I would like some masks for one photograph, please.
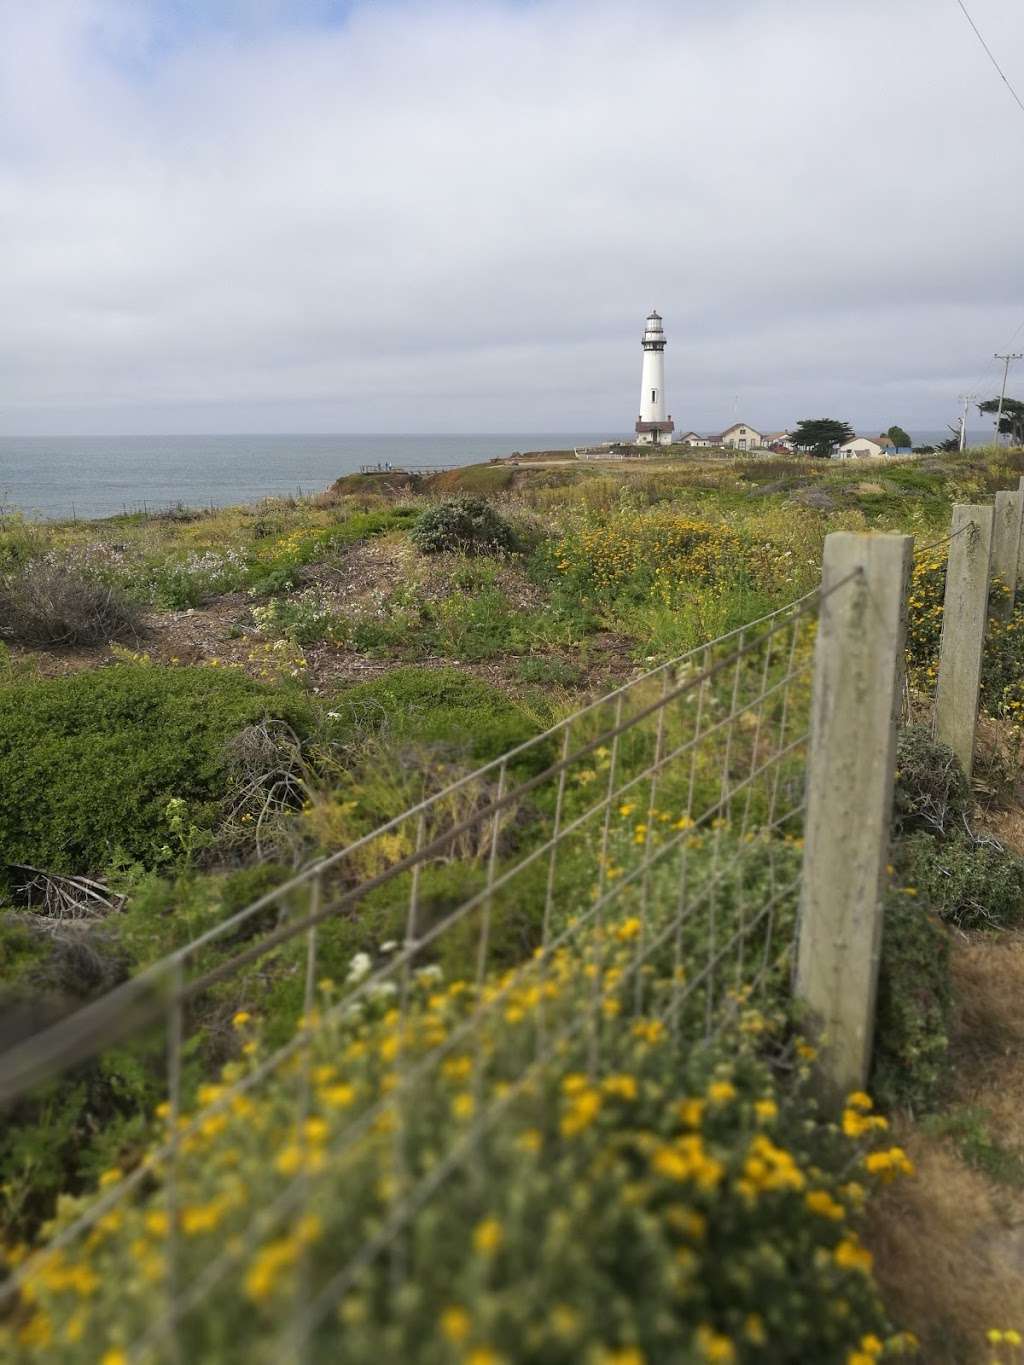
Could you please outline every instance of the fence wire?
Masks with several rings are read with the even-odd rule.
[[[165,1069],[157,1139],[128,1175],[114,1173],[94,1197],[62,1208],[45,1246],[10,1274],[0,1293],[36,1302],[107,1241],[136,1231],[137,1277],[109,1286],[127,1360],[412,1360],[418,1341],[389,1329],[394,1304],[413,1306],[442,1254],[432,1242],[430,1211],[440,1190],[471,1236],[490,1184],[511,1161],[544,1151],[552,1119],[563,1136],[600,1104],[604,1086],[626,1085],[630,1055],[668,1035],[694,1048],[752,1008],[786,999],[793,969],[813,645],[821,591],[650,671],[297,875],[114,992],[0,1057],[0,1099],[16,1107],[126,1047],[140,1066]],[[286,1318],[259,1318],[261,1307],[281,1280],[288,1282]],[[259,1019],[269,996],[275,1001],[273,1030],[264,1036]],[[239,1173],[254,1161],[260,1172],[258,1189]]]

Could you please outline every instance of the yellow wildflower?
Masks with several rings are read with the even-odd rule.
[[[718,1362],[722,1365],[731,1365],[736,1359],[736,1352],[734,1344],[729,1337],[714,1331],[710,1326],[702,1325],[697,1330],[697,1345],[704,1359],[708,1361]]]
[[[845,1269],[854,1269],[869,1275],[873,1266],[873,1258],[870,1252],[861,1246],[855,1235],[849,1233],[837,1246],[832,1254],[837,1265]]]
[[[733,1084],[728,1081],[717,1081],[708,1086],[707,1096],[710,1102],[717,1106],[723,1105],[736,1098],[737,1092]]]
[[[747,1316],[744,1326],[744,1334],[747,1340],[756,1346],[765,1346],[767,1339],[763,1321],[760,1315],[755,1313]]]
[[[330,1108],[345,1108],[353,1103],[356,1093],[355,1087],[346,1083],[340,1083],[335,1085],[329,1086],[319,1092],[319,1097],[322,1103]]]
[[[458,1306],[453,1306],[446,1309],[442,1314],[440,1320],[440,1327],[442,1334],[448,1341],[459,1344],[466,1340],[471,1330],[471,1319],[465,1310]]]
[[[887,1182],[899,1175],[914,1175],[915,1167],[901,1147],[894,1147],[888,1150],[871,1153],[865,1158],[865,1166],[870,1174],[880,1175],[883,1180]]]
[[[465,1121],[472,1117],[475,1108],[473,1096],[468,1092],[461,1092],[452,1099],[451,1108],[453,1116],[460,1121]]]
[[[832,1198],[828,1192],[823,1190],[808,1191],[805,1197],[806,1207],[812,1212],[829,1219],[840,1222],[845,1216],[845,1210],[843,1206]]]
[[[560,1131],[564,1137],[574,1137],[587,1128],[597,1117],[601,1109],[602,1099],[600,1092],[589,1088],[574,1095],[570,1105],[560,1122]]]
[[[602,1090],[608,1095],[630,1101],[636,1099],[638,1092],[636,1079],[632,1075],[626,1074],[609,1075],[602,1083]]]
[[[767,1098],[756,1101],[754,1105],[755,1114],[759,1122],[765,1123],[770,1122],[776,1118],[778,1113],[778,1108],[776,1103],[773,1099]]]
[[[477,1252],[486,1255],[492,1254],[499,1249],[503,1241],[504,1235],[501,1223],[493,1218],[488,1218],[479,1223],[474,1231],[473,1238],[474,1247]]]

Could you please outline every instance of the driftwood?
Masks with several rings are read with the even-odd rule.
[[[41,928],[47,925],[54,927],[72,922],[92,922],[122,910],[126,898],[96,880],[80,875],[57,874],[25,864],[9,864],[18,872],[32,874],[19,888],[32,914],[32,918]]]

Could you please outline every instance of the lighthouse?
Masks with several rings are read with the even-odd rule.
[[[661,316],[654,310],[647,317],[642,342],[643,357],[642,365],[640,414],[635,426],[636,444],[669,444],[674,427],[671,417],[667,416],[664,392],[664,351],[666,343]]]

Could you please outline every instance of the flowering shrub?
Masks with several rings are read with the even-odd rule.
[[[303,681],[307,678],[308,662],[300,646],[290,639],[284,637],[258,644],[248,651],[247,661],[253,668],[258,679],[271,684],[279,684],[291,681]]]
[[[240,588],[244,583],[249,565],[248,557],[236,550],[219,551],[210,549],[200,552],[191,552],[181,559],[154,563],[150,567],[144,592],[147,599],[160,606],[179,610],[197,607],[211,597]]]
[[[344,625],[321,592],[316,589],[309,589],[288,600],[275,596],[266,605],[253,607],[252,614],[257,630],[262,634],[278,637],[286,637],[299,646],[307,646],[325,640],[340,642],[345,636]]]
[[[555,563],[567,586],[585,598],[612,599],[621,594],[668,604],[675,600],[678,592],[692,590],[695,585],[710,585],[735,576],[742,552],[739,537],[729,528],[661,511],[648,515],[628,510],[604,522],[589,524],[563,537],[553,549]]]
[[[653,890],[649,920],[626,909],[600,927],[568,932],[550,955],[482,980],[444,980],[436,964],[372,976],[398,949],[393,940],[351,957],[341,987],[325,979],[295,1047],[259,1082],[254,1072],[267,1062],[256,1005],[243,1002],[233,1018],[238,1053],[181,1117],[174,1206],[162,1181],[163,1163],[65,1252],[43,1253],[0,1340],[0,1353],[14,1362],[120,1360],[161,1310],[172,1215],[177,1222],[175,1274],[183,1292],[225,1252],[225,1274],[181,1323],[182,1350],[196,1360],[288,1359],[287,1331],[304,1293],[314,1297],[395,1218],[395,1227],[323,1316],[312,1341],[312,1360],[569,1365],[652,1364],[669,1359],[757,1363],[829,1360],[864,1365],[910,1346],[907,1338],[891,1335],[855,1225],[870,1188],[912,1170],[865,1094],[852,1094],[836,1123],[819,1116],[809,1091],[809,1048],[787,1046],[783,1017],[754,1008],[745,987],[721,999],[719,1040],[703,1045],[673,1003],[685,980],[671,943],[641,958],[638,950],[675,901]],[[53,1230],[73,1222],[83,1201],[65,1198]],[[789,1079],[782,1083],[763,1058],[784,1052]],[[637,837],[633,821],[621,827],[621,859]],[[122,1179],[115,1168],[100,1178],[101,1189]],[[28,1253],[17,1245],[6,1256],[16,1266]]]
[[[946,573],[946,554],[933,551],[925,555],[915,556],[908,595],[907,648],[908,666],[919,684],[934,683],[937,670],[941,635]]]

